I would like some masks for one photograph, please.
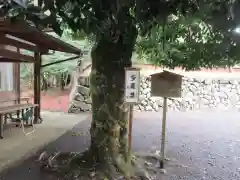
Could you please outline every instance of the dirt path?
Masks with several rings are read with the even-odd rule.
[[[240,121],[239,119],[240,113],[229,113],[225,112],[213,113],[203,113],[197,112],[183,113],[169,112],[168,116],[167,151],[167,155],[171,160],[167,166],[167,174],[158,177],[158,180],[236,180],[240,179]],[[135,113],[135,120],[133,124],[133,147],[135,151],[143,152],[144,151],[150,151],[154,152],[159,149],[161,125],[160,113]],[[6,172],[1,175],[0,174],[1,180],[46,180],[46,177],[39,173],[39,170],[34,161],[37,157],[33,157],[25,162],[21,165]],[[72,136],[72,132],[69,132],[55,142],[54,142],[47,147],[47,151],[54,151],[59,148],[62,151],[83,151],[89,144],[89,138],[88,134],[81,136]],[[72,131],[87,132],[89,127],[89,122],[85,121],[76,126]]]

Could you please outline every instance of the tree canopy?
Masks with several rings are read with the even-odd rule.
[[[233,31],[238,25],[240,21],[236,18],[239,14],[240,3],[236,0],[231,1],[217,0],[210,1],[202,0],[132,0],[128,1],[124,0],[60,0],[39,0],[39,7],[35,7],[27,0],[14,0],[10,1],[1,1],[1,14],[15,18],[20,16],[30,20],[35,23],[43,25],[51,24],[51,26],[57,33],[61,34],[66,27],[71,28],[75,34],[93,36],[100,38],[103,36],[111,41],[115,41],[117,36],[126,31],[127,25],[123,18],[130,18],[132,23],[137,29],[138,33],[142,36],[138,43],[137,50],[140,55],[145,57],[155,64],[166,66],[172,68],[176,66],[181,66],[190,69],[201,67],[211,67],[215,65],[231,65],[236,63],[238,59],[238,43],[240,39]],[[47,16],[42,13],[47,11],[51,13]]]
[[[204,0],[129,0],[131,1],[123,0],[118,0],[114,1],[110,0],[45,0],[39,0],[40,7],[34,7],[31,0],[8,0],[10,1],[0,0],[1,10],[1,14],[8,16],[15,17],[24,14],[24,17],[31,19],[33,15],[37,16],[40,19],[45,17],[42,12],[50,11],[50,14],[47,19],[51,19],[51,23],[53,26],[61,24],[66,24],[74,30],[77,31],[82,30],[87,34],[91,33],[98,34],[114,26],[120,30],[126,25],[120,20],[125,16],[130,16],[140,32],[144,32],[154,25],[164,23],[168,20],[170,15],[182,15],[185,17],[190,17],[200,18],[204,21],[214,25],[214,27],[228,30],[236,26],[240,21],[236,18],[239,14],[240,3],[236,0],[229,1],[219,0],[208,1]]]
[[[140,57],[145,59],[149,62],[158,65],[164,66],[170,68],[178,67],[182,67],[188,70],[203,67],[208,67],[210,68],[218,66],[230,66],[234,65],[239,62],[240,52],[240,48],[237,44],[238,37],[234,38],[233,36],[228,33],[224,33],[222,29],[213,29],[213,27],[202,20],[194,17],[192,18],[186,18],[182,16],[178,16],[173,20],[163,25],[158,25],[151,29],[150,33],[144,36],[139,38],[136,49]]]

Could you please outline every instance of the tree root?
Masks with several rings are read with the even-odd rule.
[[[41,154],[38,160],[41,164],[41,169],[45,172],[51,172],[60,173],[61,175],[66,174],[73,179],[78,176],[88,177],[86,180],[95,178],[104,180],[104,178],[110,180],[110,179],[135,180],[152,180],[152,174],[156,174],[159,168],[153,167],[151,163],[147,164],[145,161],[145,157],[143,158],[140,156],[133,156],[130,162],[123,161],[125,158],[117,157],[104,164],[98,164],[94,161],[90,151],[86,151],[83,153],[62,153],[58,152],[50,155],[45,152]]]

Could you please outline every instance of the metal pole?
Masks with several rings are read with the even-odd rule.
[[[164,154],[165,148],[165,144],[166,128],[166,120],[167,104],[167,97],[164,97],[163,106],[162,124],[162,132],[161,147],[160,168],[163,169],[164,169],[164,164],[165,152]]]

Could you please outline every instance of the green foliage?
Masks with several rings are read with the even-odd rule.
[[[240,22],[236,17],[239,15],[240,3],[235,0],[230,1],[220,0],[211,0],[213,1],[200,0],[120,0],[39,0],[39,7],[34,7],[27,1],[13,0],[15,1],[0,1],[1,9],[1,13],[9,17],[19,17],[29,19],[36,24],[47,25],[51,24],[51,27],[59,34],[63,33],[63,29],[70,28],[70,35],[75,38],[79,38],[87,36],[96,41],[103,38],[113,42],[124,39],[128,33],[130,25],[137,28],[139,34],[142,36],[138,42],[137,51],[140,55],[155,64],[161,65],[169,67],[182,66],[188,69],[192,69],[204,66],[209,67],[235,64],[239,56],[237,46],[239,39],[231,32]],[[43,15],[47,10],[51,13],[49,16]],[[174,21],[174,17],[178,17]],[[123,38],[115,38],[120,36]],[[183,39],[182,43],[179,39]]]
[[[240,50],[234,40],[226,34],[224,36],[222,30],[213,29],[213,27],[201,20],[194,17],[192,18],[187,18],[180,16],[174,18],[170,21],[163,25],[158,25],[153,27],[150,33],[143,37],[139,38],[136,48],[137,52],[141,58],[146,59],[148,62],[170,68],[178,67],[182,67],[188,70],[203,67],[207,67],[211,68],[217,66],[230,66],[240,62],[239,58],[240,56]]]
[[[58,25],[67,25],[75,32],[89,34],[105,34],[114,29],[123,30],[127,25],[124,19],[131,17],[132,19],[132,23],[136,25],[140,31],[145,32],[155,24],[161,24],[172,14],[176,15],[180,14],[186,17],[191,16],[200,16],[206,21],[214,23],[218,25],[222,24],[227,25],[234,24],[237,20],[232,21],[229,16],[233,17],[238,12],[239,6],[237,1],[212,0],[212,1],[201,0],[197,1],[191,0],[132,0],[118,0],[114,1],[110,0],[53,0],[39,0],[39,6],[42,10],[42,13],[48,10],[51,12],[49,16],[45,17],[54,29],[59,29]],[[13,0],[11,1],[0,1],[3,13],[9,16],[18,16],[23,11],[27,14],[26,18],[30,18],[30,15],[37,15],[37,17],[44,16],[40,12],[40,8],[33,7],[29,1]],[[232,13],[229,13],[230,9]]]

